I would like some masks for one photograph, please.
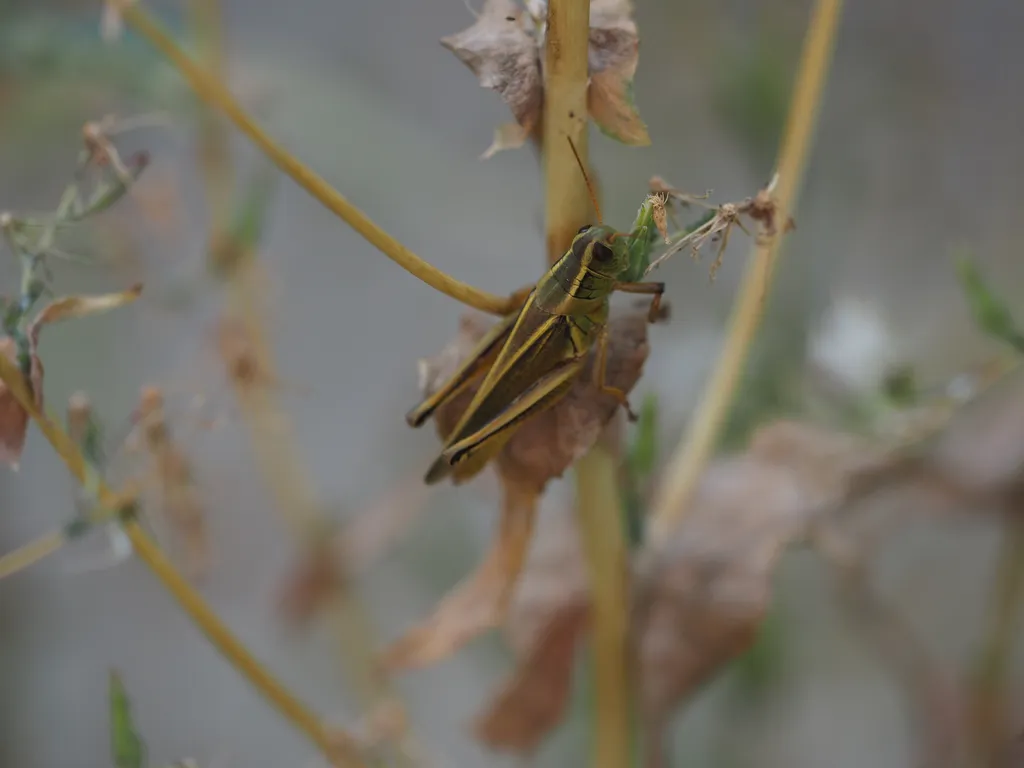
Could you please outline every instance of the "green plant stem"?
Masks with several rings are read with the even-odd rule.
[[[247,113],[221,82],[198,66],[139,4],[128,4],[122,8],[123,19],[161,53],[181,74],[199,97],[211,107],[221,111],[279,168],[328,209],[347,223],[364,238],[408,272],[437,290],[469,306],[488,313],[503,316],[517,308],[514,299],[489,294],[452,277],[423,260],[384,231],[315,172],[274,141]]]
[[[137,555],[152,571],[223,656],[284,716],[296,727],[307,735],[323,754],[340,765],[362,766],[355,740],[337,728],[329,730],[262,665],[219,619],[212,609],[165,557],[136,522],[129,519],[122,525]],[[77,445],[60,424],[39,409],[19,369],[4,356],[0,355],[0,378],[36,424],[80,484],[94,493],[100,506],[109,510],[123,509],[126,500],[110,489],[85,460]]]
[[[728,335],[689,429],[666,466],[665,479],[657,491],[652,508],[651,535],[653,543],[663,542],[685,514],[697,480],[714,447],[730,407],[753,340],[760,322],[772,278],[781,237],[777,235],[754,245],[731,316]],[[795,206],[829,68],[843,0],[815,0],[777,163],[779,177],[775,195],[779,231]]]
[[[630,704],[627,659],[628,596],[626,578],[626,547],[615,460],[605,448],[597,446],[576,464],[577,492],[577,516],[589,568],[592,598],[593,656],[596,702],[591,763],[598,768],[625,768],[630,762]],[[585,180],[567,139],[571,138],[584,164],[587,156],[587,108],[589,25],[590,0],[550,0],[548,8],[545,60],[545,95],[543,141],[546,205],[546,239],[548,260],[553,263],[566,251],[579,227],[586,223],[590,204]]]

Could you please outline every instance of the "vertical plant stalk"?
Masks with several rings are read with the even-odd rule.
[[[46,557],[60,550],[67,541],[65,532],[61,530],[46,534],[12,552],[0,557],[0,580],[12,575],[40,561]]]
[[[1011,521],[1007,527],[995,574],[989,630],[980,652],[974,682],[972,714],[975,746],[979,765],[995,767],[1004,764],[1009,741],[1012,737],[1008,720],[1006,688],[1013,659],[1014,642],[1019,630],[1021,610],[1024,606],[1024,525]]]
[[[684,515],[697,480],[714,446],[728,412],[762,314],[772,278],[781,237],[777,235],[764,242],[755,243],[731,315],[728,335],[688,432],[668,462],[664,481],[658,490],[652,510],[651,532],[652,542],[663,541]],[[775,193],[778,223],[785,222],[795,206],[804,171],[823,90],[827,79],[843,0],[816,0],[809,24],[777,164],[779,177]]]
[[[588,157],[587,108],[589,22],[589,0],[556,0],[549,3],[545,52],[545,93],[543,119],[543,167],[545,180],[547,257],[551,265],[564,254],[579,228],[586,223],[589,207],[586,183],[569,143],[570,138],[585,165]]]
[[[229,136],[219,116],[205,110],[199,117],[198,156],[206,193],[209,233],[206,252],[213,254],[220,253],[229,227],[232,190],[234,176],[230,153]],[[201,58],[208,71],[222,82],[226,80],[226,61],[220,0],[188,0],[187,7],[191,31]]]
[[[515,298],[492,295],[453,278],[422,259],[392,237],[337,191],[323,178],[272,139],[250,116],[222,83],[194,62],[138,3],[129,3],[120,7],[124,21],[161,53],[179,72],[198,97],[210,107],[224,113],[249,140],[283,172],[325,207],[348,224],[371,244],[408,272],[437,290],[469,306],[484,312],[503,316],[518,308]]]
[[[338,729],[329,730],[251,654],[241,641],[222,623],[213,610],[164,556],[158,548],[133,519],[123,521],[123,528],[141,561],[147,565],[219,652],[293,725],[308,736],[327,758],[339,765],[361,766],[358,745],[354,739]],[[121,510],[128,500],[111,490],[86,461],[78,447],[61,425],[38,409],[18,367],[4,356],[0,355],[0,378],[36,424],[78,482],[95,494],[100,506],[109,510]]]
[[[596,703],[592,763],[599,768],[623,768],[630,763],[629,685],[627,671],[627,630],[626,547],[616,484],[617,466],[607,448],[597,445],[576,465],[578,522],[588,563],[592,595],[593,655]],[[571,138],[585,164],[587,155],[587,107],[589,26],[590,0],[549,0],[545,54],[545,91],[543,143],[546,207],[546,240],[548,261],[553,263],[566,251],[579,228],[587,222],[589,199],[585,181],[567,138]]]

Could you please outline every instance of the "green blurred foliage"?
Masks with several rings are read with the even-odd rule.
[[[104,44],[99,35],[99,10],[75,20],[44,13],[11,14],[0,27],[0,105],[6,115],[0,133],[3,139],[29,151],[80,126],[84,115],[95,117],[113,110],[126,99],[133,103],[164,107],[184,100],[184,87],[169,68],[139,42],[129,38],[112,45]]]
[[[634,438],[626,455],[623,470],[623,480],[621,488],[623,512],[627,540],[631,548],[639,547],[643,543],[644,531],[645,503],[642,491],[645,484],[656,467],[657,455],[657,432],[658,404],[656,395],[650,394],[644,400],[638,415],[639,419],[634,428]]]
[[[1019,352],[1024,353],[1024,336],[1017,327],[1010,310],[1003,300],[992,293],[980,271],[969,257],[963,256],[957,260],[957,273],[975,322],[983,332],[997,340],[1010,346]]]
[[[118,672],[111,670],[109,680],[109,709],[111,752],[112,761],[115,768],[144,768],[146,761],[146,746],[136,729],[131,711],[131,704]]]
[[[780,36],[763,32],[756,39],[730,56],[722,56],[719,68],[715,70],[713,104],[723,124],[742,145],[752,165],[766,178],[773,165],[782,130],[789,98],[792,70],[792,44]]]

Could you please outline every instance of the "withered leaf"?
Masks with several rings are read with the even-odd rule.
[[[70,296],[57,299],[46,305],[34,319],[29,329],[29,335],[35,342],[42,327],[66,319],[79,318],[108,311],[133,302],[142,294],[142,284],[137,284],[126,290],[114,293],[89,296]]]
[[[528,754],[536,750],[545,735],[561,721],[565,713],[571,689],[571,677],[577,642],[587,629],[589,606],[582,602],[567,607],[553,616],[535,645],[525,657],[517,672],[494,697],[484,713],[475,721],[474,730],[478,738],[493,748]]]
[[[157,481],[157,490],[161,511],[175,533],[182,548],[190,578],[199,579],[206,573],[209,563],[209,539],[206,521],[206,511],[201,491],[195,480],[191,463],[182,449],[173,438],[165,416],[163,394],[159,387],[145,385],[140,394],[140,402],[134,414],[136,425],[139,429]]]
[[[530,543],[536,511],[537,498],[505,483],[504,501],[497,539],[483,562],[474,573],[454,588],[441,602],[431,617],[405,634],[386,651],[382,660],[383,667],[391,671],[431,664],[447,656],[484,631],[499,626],[503,619]]]
[[[588,92],[588,111],[601,130],[624,144],[641,146],[651,144],[646,126],[638,114],[633,97],[633,82],[639,55],[639,38],[633,15],[632,3],[627,0],[595,0],[591,3],[589,55],[590,82]]]
[[[295,627],[304,627],[344,585],[344,576],[341,564],[336,557],[329,540],[325,539],[308,544],[287,576],[278,598],[278,611],[288,624]]]
[[[532,21],[515,0],[487,0],[474,25],[459,33],[443,38],[440,42],[477,75],[481,86],[496,91],[509,106],[519,126],[527,133],[537,124],[543,103],[543,90],[537,44],[532,28]]]
[[[16,469],[24,447],[29,419],[29,415],[4,382],[0,381],[0,461]],[[37,408],[43,408],[43,368],[30,338],[30,374],[26,383],[33,395]],[[15,340],[9,337],[1,337],[0,342],[0,354],[4,354],[13,364],[18,365],[18,346]]]
[[[567,511],[544,522],[518,585],[504,623],[504,634],[518,661],[516,671],[501,686],[474,724],[474,731],[479,739],[493,748],[528,754],[535,750],[544,736],[560,722],[565,713],[571,688],[571,673],[578,640],[586,633],[589,610],[589,584],[574,518]]]
[[[530,130],[516,123],[506,123],[501,125],[496,129],[492,143],[485,152],[481,155],[481,159],[488,159],[500,151],[519,148],[523,146],[530,135]]]
[[[665,765],[661,751],[662,733],[670,715],[723,667],[752,645],[770,604],[773,572],[785,547],[805,535],[811,522],[845,498],[852,476],[884,460],[884,454],[852,438],[793,423],[777,423],[756,434],[748,453],[716,460],[704,471],[686,520],[659,546],[646,545],[631,565],[632,597],[630,632],[636,663],[649,766]],[[484,710],[477,723],[477,736],[493,747],[528,754],[561,719],[569,686],[569,669],[555,669],[559,663],[570,667],[578,634],[587,632],[588,579],[572,517],[566,510],[561,530],[545,535],[527,565],[506,621],[506,632],[518,660],[516,670]]]

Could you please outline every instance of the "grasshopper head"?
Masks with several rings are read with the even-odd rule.
[[[616,278],[629,267],[630,261],[629,245],[630,238],[612,227],[605,225],[588,225],[580,229],[574,240],[572,248],[579,258],[581,264],[593,272],[611,278]]]

